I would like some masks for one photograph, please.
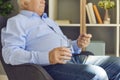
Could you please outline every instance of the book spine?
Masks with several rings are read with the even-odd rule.
[[[92,24],[96,24],[96,19],[95,14],[93,8],[93,2],[92,4],[91,2],[87,4],[88,6],[91,17],[92,21]]]
[[[97,19],[98,23],[99,24],[103,24],[100,14],[96,5],[93,5],[93,9]]]
[[[90,12],[87,4],[86,6],[86,10],[88,18],[90,24],[92,24],[92,22]]]

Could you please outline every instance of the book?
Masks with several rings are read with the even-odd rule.
[[[87,5],[88,5],[88,8],[91,20],[91,24],[96,24],[97,23],[96,20],[95,14],[93,8],[93,3],[89,2]]]
[[[86,10],[89,22],[90,23],[92,23],[92,21],[90,13],[88,6],[87,4],[86,6]]]
[[[94,12],[96,16],[98,23],[99,24],[103,24],[100,14],[96,5],[94,3],[93,8]]]

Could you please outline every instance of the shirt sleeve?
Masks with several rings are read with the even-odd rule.
[[[49,63],[49,59],[48,52],[31,51],[29,51],[25,50],[26,46],[26,36],[27,36],[24,29],[23,28],[20,23],[20,22],[15,19],[9,19],[7,23],[7,27],[2,29],[1,33],[2,49],[2,53],[4,61],[8,64],[15,65],[17,65],[27,63],[32,63],[44,65],[48,65]],[[48,55],[43,55],[43,54],[47,54]]]
[[[73,54],[80,54],[81,50],[81,48],[79,48],[77,44],[77,40],[73,40],[75,41],[72,41],[72,44],[74,52]]]

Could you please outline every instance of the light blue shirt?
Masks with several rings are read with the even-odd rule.
[[[44,65],[49,65],[49,51],[50,51],[54,48],[62,46],[67,46],[67,38],[62,32],[58,25],[54,21],[47,17],[47,14],[45,13],[41,16],[37,15],[36,13],[25,10],[22,10],[19,14],[13,17],[8,19],[6,28],[3,28],[2,31],[1,36],[3,49],[2,47],[2,54],[4,59],[7,64],[18,65],[18,64],[31,63],[39,64]],[[76,41],[72,41],[72,53],[80,53],[81,49],[79,49],[76,43]]]

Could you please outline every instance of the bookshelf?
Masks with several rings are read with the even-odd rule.
[[[116,4],[116,7],[110,10],[109,11],[111,19],[111,23],[109,24],[89,24],[88,19],[85,20],[87,20],[86,25],[88,30],[87,31],[87,32],[92,34],[93,36],[92,40],[95,41],[104,41],[105,43],[105,54],[107,55],[111,55],[119,57],[120,56],[119,52],[120,54],[120,38],[119,40],[120,34],[120,7],[119,9],[120,5],[120,1],[118,0],[114,0]],[[80,32],[79,33],[80,21],[80,0],[49,0],[49,1],[47,0],[48,4],[48,13],[49,17],[53,19],[54,20],[69,20],[70,22],[70,24],[59,24],[59,25],[63,31],[66,36],[67,34],[68,38],[75,39],[76,39]],[[102,19],[103,21],[104,15],[104,10],[100,8],[98,8],[99,11]],[[92,2],[92,3],[97,5],[97,4],[99,0],[87,0],[88,2]]]

